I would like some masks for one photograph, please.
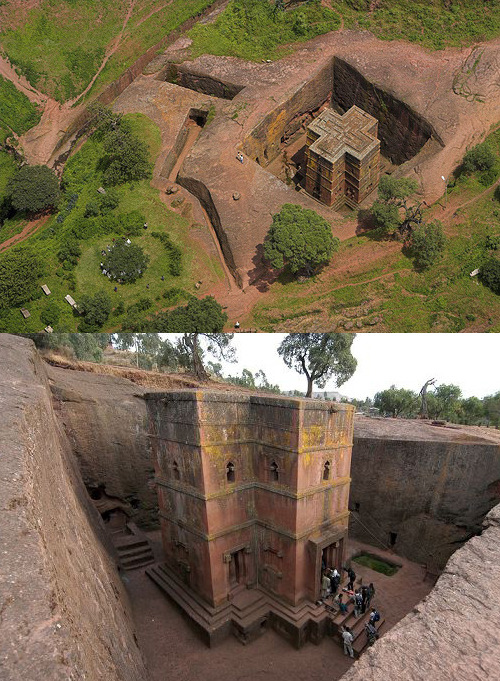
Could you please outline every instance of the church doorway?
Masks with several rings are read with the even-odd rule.
[[[229,563],[229,584],[231,591],[246,583],[246,564],[245,555],[246,557],[245,549],[241,549],[231,553],[231,559]]]

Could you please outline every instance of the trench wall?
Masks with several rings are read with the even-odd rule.
[[[500,562],[500,506],[496,506],[485,519],[482,534],[471,539],[451,557],[432,592],[378,641],[341,677],[341,681],[378,681],[382,679],[406,679],[416,681],[492,681],[500,678],[500,613],[498,607],[500,600],[500,587],[498,579],[498,566]]]
[[[130,381],[116,377],[48,367],[53,395],[58,404],[58,412],[80,469],[83,481],[87,487],[94,488],[104,484],[107,495],[118,497],[131,505],[134,521],[144,528],[158,526],[158,509],[156,493],[153,486],[154,470],[151,460],[149,442],[147,436],[147,418],[145,402],[142,398],[143,389]]]
[[[414,561],[441,568],[458,546],[480,531],[484,516],[496,504],[500,502],[500,447],[493,444],[393,440],[377,438],[354,438],[351,471],[352,478],[350,500],[351,515],[349,535],[371,544],[391,545],[390,533],[397,534],[393,548],[396,552]]]
[[[31,341],[2,333],[0,337],[0,402],[2,410],[0,425],[1,456],[0,461],[0,501],[2,512],[0,591],[2,607],[0,646],[1,677],[7,681],[21,681],[41,679],[78,681],[104,679],[111,681],[145,681],[149,678],[136,642],[126,593],[115,567],[100,518],[90,503],[66,438],[55,417],[45,366],[39,358]]]
[[[252,131],[244,141],[243,148],[246,154],[251,158],[258,161],[264,167],[280,153],[282,144],[280,139],[290,137],[301,128],[307,114],[312,114],[331,98],[332,88],[332,66],[331,62],[298,89],[287,101],[283,102],[264,118]]]

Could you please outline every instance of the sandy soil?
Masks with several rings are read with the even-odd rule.
[[[236,681],[271,678],[275,681],[322,681],[339,678],[353,663],[345,656],[338,643],[326,638],[318,646],[308,643],[300,650],[296,650],[285,640],[271,630],[246,647],[231,636],[215,648],[209,649],[199,639],[181,613],[145,574],[143,569],[125,573],[123,578],[132,603],[133,614],[140,646],[153,681],[163,681],[167,678],[175,678],[179,681],[194,681],[202,678],[206,681]],[[356,574],[366,582],[374,581],[377,593],[374,602],[387,620],[387,627],[391,627],[428,594],[432,585],[424,579],[423,567],[398,557],[397,561],[404,566],[392,577],[387,577],[359,565],[355,566]],[[160,559],[159,531],[149,535],[154,542],[156,555]],[[364,546],[356,542],[350,542],[350,549],[355,550]]]

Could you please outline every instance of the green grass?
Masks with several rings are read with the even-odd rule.
[[[35,105],[9,81],[0,76],[0,128],[4,129],[9,135],[12,129],[17,135],[21,135],[39,122],[41,117],[41,113]]]
[[[447,6],[443,0],[385,0],[370,14],[365,9],[357,10],[353,7],[369,4],[358,0],[339,0],[334,4],[343,15],[346,28],[360,28],[369,30],[382,39],[388,40],[401,39],[420,44],[431,49],[442,49],[449,46],[457,47],[491,39],[500,34],[500,3],[496,0],[455,0]]]
[[[192,41],[191,52],[194,57],[204,53],[219,55],[228,55],[256,61],[279,58],[291,51],[290,44],[305,41],[318,35],[340,28],[340,19],[338,13],[322,6],[317,2],[308,3],[293,9],[275,12],[270,4],[256,0],[233,0],[213,24],[206,25],[198,24],[188,33]]]
[[[128,0],[43,0],[39,6],[29,11],[25,21],[21,26],[16,19],[16,6],[7,0],[4,7],[5,27],[0,33],[0,41],[11,62],[24,74],[33,86],[62,102],[75,97],[85,89],[100,65],[107,50],[121,30],[129,4]],[[96,93],[119,76],[140,56],[178,26],[210,5],[213,0],[175,0],[166,6],[166,0],[137,0],[118,49],[108,62],[92,88],[92,92]],[[147,15],[155,10],[159,10],[148,19]]]
[[[120,202],[115,211],[118,215],[140,210],[150,227],[131,241],[141,246],[150,257],[150,263],[142,278],[133,284],[118,285],[118,292],[114,292],[115,284],[100,272],[101,250],[112,242],[113,237],[120,238],[118,234],[99,235],[80,241],[82,252],[78,262],[72,273],[65,271],[56,256],[66,234],[84,213],[86,204],[98,196],[97,189],[102,183],[102,174],[97,166],[102,153],[102,143],[91,137],[67,163],[65,174],[65,197],[61,212],[67,215],[61,224],[55,215],[34,235],[25,242],[34,245],[46,269],[38,284],[47,284],[52,292],[50,297],[41,296],[27,305],[32,317],[24,321],[18,309],[0,312],[0,331],[35,332],[44,328],[40,315],[51,299],[56,300],[61,310],[61,318],[56,327],[60,331],[76,331],[79,321],[63,298],[69,292],[77,302],[84,293],[92,294],[100,290],[108,291],[115,309],[121,302],[125,309],[121,314],[112,313],[104,330],[118,330],[125,321],[127,307],[147,296],[153,305],[145,314],[155,313],[189,298],[190,293],[196,293],[194,286],[203,267],[203,278],[212,281],[225,278],[216,256],[209,258],[189,236],[190,219],[169,210],[161,200],[158,190],[150,186],[149,180],[126,184],[117,188]],[[130,123],[134,132],[148,143],[152,159],[156,158],[161,146],[161,136],[158,127],[148,118],[139,113],[125,116]],[[171,276],[168,269],[169,257],[164,245],[150,234],[155,231],[168,233],[173,243],[181,248],[183,268],[181,276]],[[184,292],[178,300],[165,300],[163,293],[170,289],[180,289]],[[64,207],[70,197],[76,193],[79,197],[69,214]],[[75,283],[74,291],[70,281],[73,273]],[[14,227],[13,220],[3,226]]]
[[[8,182],[10,178],[15,172],[17,166],[11,154],[1,149],[0,150],[0,202],[5,194],[5,190]]]
[[[399,570],[398,566],[389,563],[371,554],[362,554],[351,559],[357,563],[387,576],[393,576]]]

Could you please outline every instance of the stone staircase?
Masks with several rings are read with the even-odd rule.
[[[135,523],[127,523],[127,532],[113,532],[111,536],[114,545],[118,555],[121,567],[125,570],[131,570],[143,567],[154,562],[154,554],[145,534],[136,527]]]
[[[352,603],[348,603],[348,612],[344,614],[340,613],[332,618],[332,633],[335,639],[342,644],[341,629],[344,626],[349,626],[354,637],[353,648],[355,656],[359,656],[364,649],[368,646],[368,642],[364,627],[369,620],[370,616],[370,610],[357,618],[354,615],[354,608]],[[380,620],[374,625],[380,635],[380,633],[385,623],[385,619],[381,616]]]
[[[254,640],[270,626],[289,639],[296,648],[300,647],[308,640],[318,643],[324,637],[330,617],[324,606],[308,602],[293,606],[280,601],[258,587],[241,590],[221,606],[214,608],[201,599],[195,592],[189,590],[179,577],[168,569],[164,564],[156,564],[146,569],[146,573],[182,610],[194,623],[207,644],[212,646],[231,632],[244,644]]]

